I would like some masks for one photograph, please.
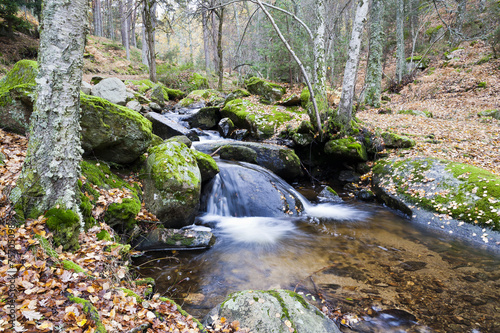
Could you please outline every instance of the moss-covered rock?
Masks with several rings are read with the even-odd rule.
[[[310,100],[310,93],[308,88],[306,86],[301,92],[300,98],[301,100],[301,106],[305,109],[307,109],[307,106]]]
[[[198,166],[200,170],[202,182],[205,183],[211,180],[219,172],[219,168],[214,159],[210,155],[194,150],[193,153],[196,159]]]
[[[285,290],[269,290],[265,291],[257,290],[247,290],[230,294],[225,301],[220,304],[207,315],[204,320],[204,324],[208,325],[212,324],[214,318],[219,318],[223,317],[230,322],[238,320],[241,327],[249,328],[253,332],[290,332],[307,333],[311,332],[320,333],[341,333],[335,323],[327,317],[318,309],[310,304],[300,295],[291,291]]]
[[[381,134],[381,135],[384,140],[385,146],[389,148],[410,148],[414,146],[415,146],[416,142],[412,139],[408,138],[409,137],[399,135],[395,133],[389,132],[385,132]]]
[[[6,158],[4,154],[1,152],[0,153],[0,165],[4,165],[5,163]]]
[[[177,142],[185,145],[189,148],[191,148],[192,144],[192,142],[187,136],[183,135],[177,135],[165,140],[164,142]]]
[[[1,128],[21,134],[25,134],[29,128],[29,121],[33,108],[34,103],[36,99],[36,84],[35,79],[38,73],[38,66],[36,61],[22,60],[17,63],[7,75],[0,80],[0,126]]]
[[[430,61],[430,59],[428,58],[423,58],[423,60],[422,61],[422,56],[415,56],[406,58],[406,63],[412,63],[416,66],[418,64],[420,64],[418,68],[420,69],[424,69],[428,68]]]
[[[258,106],[247,100],[241,99],[236,99],[227,103],[225,107],[221,111],[221,116],[224,118],[229,118],[236,127],[249,130],[254,138],[263,139],[272,137],[275,133],[275,130],[280,127],[284,123],[293,119],[293,114],[284,111],[278,107],[274,107],[271,112],[264,113],[262,110],[259,110]]]
[[[158,103],[161,107],[165,106],[165,102],[169,100],[169,96],[165,86],[162,84],[155,84],[151,89],[151,95],[150,97],[152,102]]]
[[[283,146],[251,142],[244,142],[212,141],[197,144],[196,148],[200,151],[211,154],[221,147],[226,146],[246,147],[254,150],[257,154],[256,160],[257,164],[266,168],[283,178],[290,181],[302,175],[300,160],[293,150]]]
[[[166,142],[150,149],[145,171],[144,188],[144,200],[147,209],[154,214],[168,227],[181,227],[192,223],[199,207],[199,203],[201,187],[201,175],[193,152],[186,145],[176,142]]]
[[[265,80],[257,77],[253,77],[245,81],[245,84],[249,92],[263,97],[266,100],[272,103],[277,101],[281,99],[286,92],[285,88],[279,85]]]
[[[190,78],[188,82],[192,89],[190,90],[193,90],[208,89],[209,87],[207,78],[198,73],[192,73]]]
[[[325,145],[324,150],[326,154],[338,159],[342,162],[344,161],[353,162],[362,162],[368,160],[368,158],[365,146],[361,142],[357,141],[352,137],[347,137],[347,138],[332,140],[328,141]]]
[[[495,109],[491,110],[485,110],[478,113],[478,116],[483,117],[490,117],[494,118],[498,120],[500,120],[500,109]]]
[[[427,111],[413,110],[401,110],[396,113],[398,114],[403,114],[415,116],[432,118],[432,114],[431,113]]]
[[[257,154],[254,150],[249,147],[244,146],[226,145],[221,147],[220,146],[219,154],[222,159],[231,160],[242,161],[257,164]]]
[[[81,227],[79,215],[73,211],[69,209],[68,210],[54,207],[50,209],[44,214],[47,219],[46,224],[53,234],[53,240],[56,247],[62,244],[63,250],[73,250],[79,248],[78,239]]]
[[[233,91],[229,94],[227,96],[225,100],[224,105],[231,101],[235,99],[240,99],[244,97],[249,97],[250,95],[250,94],[247,90],[239,88]]]
[[[103,219],[111,226],[121,232],[134,229],[133,228],[136,223],[135,218],[140,210],[141,204],[140,188],[132,186],[112,172],[109,167],[105,163],[93,161],[82,161],[80,165],[83,182],[80,182],[80,187],[83,197],[87,200],[87,204],[91,207],[84,211],[82,209],[82,214],[85,220],[85,224],[87,228],[96,222],[92,216],[92,209],[98,200],[100,193],[93,187],[96,187],[107,190],[116,188],[128,193],[128,197],[123,198],[121,202],[116,202],[109,205],[103,213]]]
[[[179,249],[205,249],[214,244],[214,235],[209,231],[186,229],[181,230],[177,229],[157,228],[144,235],[140,235],[138,239],[134,240],[133,244],[135,249],[141,251],[156,250]]]
[[[160,83],[156,83],[156,84],[148,79],[144,79],[142,80],[127,80],[124,82],[127,86],[132,87],[132,89],[137,91],[143,95],[156,86],[161,86],[164,99],[176,100],[183,97],[185,94],[183,91],[169,88],[164,85]],[[168,98],[164,97],[168,96]]]
[[[161,144],[165,141],[161,137],[155,134],[152,134],[152,139],[150,145],[150,147],[153,147]]]
[[[86,154],[96,157],[105,161],[121,164],[126,164],[134,161],[147,150],[150,145],[152,138],[152,125],[150,121],[145,118],[139,113],[125,107],[113,104],[101,98],[82,94],[80,99],[81,103],[82,116],[80,122],[82,129],[81,133],[82,137],[82,146]]]
[[[429,223],[435,224],[439,227],[451,218],[483,227],[489,227],[495,230],[500,230],[500,177],[482,169],[472,166],[439,159],[427,158],[406,158],[408,159],[380,160],[373,169],[373,188],[379,199],[411,216],[420,214],[422,210],[440,214],[439,219],[433,217]],[[443,228],[447,228],[446,224]]]
[[[216,90],[210,89],[203,90],[195,90],[191,92],[184,98],[178,104],[183,107],[188,107],[196,103],[201,103],[201,105],[212,106],[218,105],[224,103],[224,98],[220,92]]]

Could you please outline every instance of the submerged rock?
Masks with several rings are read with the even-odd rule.
[[[149,150],[149,156],[146,162],[144,185],[144,201],[147,209],[154,214],[168,227],[178,228],[191,224],[198,211],[199,205],[201,186],[201,175],[197,163],[196,158],[191,149],[181,143],[172,141],[164,143],[154,147]]]
[[[196,149],[203,152],[210,154],[212,153],[222,146],[245,147],[252,149],[256,152],[256,163],[270,170],[279,176],[287,180],[293,180],[302,174],[302,172],[299,159],[293,150],[283,146],[251,142],[238,142],[216,141],[214,142],[202,142],[195,145]]]
[[[279,290],[257,291],[249,290],[237,292],[229,295],[227,299],[211,311],[204,319],[204,324],[208,325],[212,324],[212,317],[217,318],[223,317],[230,322],[235,321],[239,321],[240,327],[249,328],[251,332],[261,332],[266,333],[271,332],[324,333],[341,333],[336,324],[315,307],[306,302],[304,298],[300,295],[291,291]]]
[[[343,201],[341,197],[329,186],[325,186],[322,191],[318,194],[318,198],[319,202],[324,202],[339,203],[343,203]]]
[[[211,246],[214,242],[214,237],[211,231],[188,229],[177,229],[157,228],[146,234],[139,235],[132,243],[135,249],[139,251],[186,249],[205,249]]]

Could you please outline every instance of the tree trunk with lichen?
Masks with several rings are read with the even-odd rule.
[[[223,34],[222,27],[223,29],[224,11],[224,7],[219,8],[219,16],[218,14],[219,22],[218,34],[217,47],[217,56],[219,61],[218,64],[218,90],[221,91],[223,90],[223,59],[222,38]]]
[[[345,67],[343,80],[342,91],[337,118],[337,122],[342,126],[341,130],[344,132],[350,132],[351,130],[352,110],[354,98],[358,64],[361,46],[361,39],[368,10],[368,0],[358,0],[356,6],[356,10],[348,52],[348,59]]]
[[[313,48],[314,60],[314,88],[320,116],[319,123],[322,123],[326,118],[328,107],[326,92],[326,68],[325,59],[326,55],[325,48],[325,34],[326,30],[325,23],[325,18],[326,12],[324,0],[315,0],[315,8],[316,28],[314,36],[314,44]],[[313,119],[312,120],[313,125],[318,122]],[[315,114],[314,112],[310,112],[311,116]]]
[[[143,62],[145,54],[147,61],[147,65],[149,69],[149,79],[153,82],[157,82],[156,74],[155,47],[155,39],[156,17],[156,0],[144,0],[143,3],[142,17],[144,26],[143,35],[144,39],[143,50]]]
[[[89,4],[87,0],[75,0],[70,2],[63,0],[48,0],[44,2],[39,53],[39,73],[37,79],[37,98],[31,120],[29,143],[26,157],[21,174],[11,196],[19,218],[35,218],[43,214],[54,218],[46,223],[53,231],[56,245],[62,244],[66,248],[78,246],[77,239],[81,226],[81,216],[79,210],[80,193],[77,183],[79,176],[82,150],[80,139],[80,90],[82,78],[84,45],[87,31],[87,12]]]
[[[396,79],[399,84],[402,81],[403,77],[406,73],[406,60],[405,56],[404,33],[404,0],[397,0],[396,23],[396,44],[397,42],[396,49]]]

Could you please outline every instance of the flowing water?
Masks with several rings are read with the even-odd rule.
[[[444,235],[421,228],[379,205],[355,202],[340,204],[314,204],[316,188],[297,186],[297,190],[262,168],[242,163],[227,163],[220,160],[221,171],[206,191],[202,212],[195,223],[203,228],[210,227],[216,238],[214,246],[205,251],[149,253],[136,260],[141,275],[155,278],[158,292],[176,300],[188,312],[200,319],[232,292],[248,289],[264,289],[281,288],[300,291],[307,300],[319,307],[351,314],[353,332],[500,332],[500,257]],[[274,214],[272,192],[265,193],[259,185],[253,185],[245,177],[255,172],[271,178],[273,187],[287,202],[288,211]],[[355,324],[355,315],[365,320]],[[349,327],[343,326],[342,331],[350,332]],[[308,193],[308,200],[299,193]]]

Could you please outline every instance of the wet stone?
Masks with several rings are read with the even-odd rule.
[[[425,268],[427,264],[425,262],[415,261],[408,261],[400,264],[400,267],[407,271],[416,271]]]

